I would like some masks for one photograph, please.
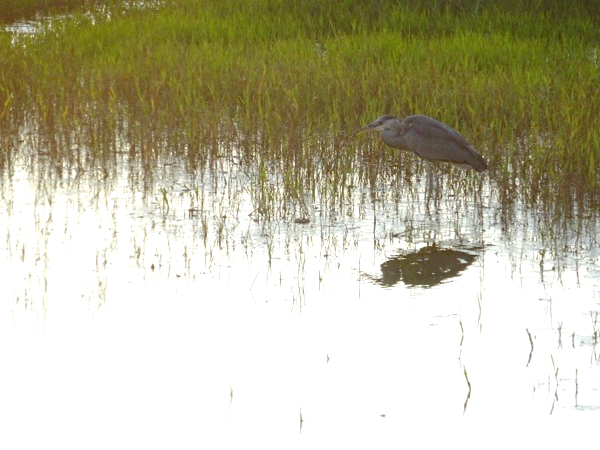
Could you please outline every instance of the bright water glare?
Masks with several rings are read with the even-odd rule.
[[[263,220],[251,195],[256,182],[251,172],[224,158],[214,170],[193,173],[177,158],[159,162],[150,181],[141,166],[121,154],[110,177],[102,170],[59,174],[48,154],[35,157],[21,157],[2,174],[0,268],[3,275],[0,331],[2,448],[45,448],[60,442],[61,448],[239,448],[258,443],[264,448],[399,448],[425,448],[449,442],[477,446],[495,432],[508,445],[516,436],[528,443],[589,442],[600,410],[600,365],[597,346],[600,304],[600,265],[595,233],[573,226],[557,238],[545,241],[534,211],[518,207],[508,223],[500,211],[492,182],[486,181],[480,197],[443,196],[436,205],[425,206],[423,180],[417,179],[410,189],[387,185],[354,189],[337,209],[320,198],[304,200],[310,220]],[[20,155],[34,154],[24,143]]]

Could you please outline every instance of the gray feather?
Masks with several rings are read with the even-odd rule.
[[[387,144],[398,149],[410,150],[420,157],[430,161],[446,162],[469,168],[473,168],[479,172],[486,170],[488,167],[486,162],[472,146],[454,129],[430,117],[419,115],[413,115],[407,117],[402,121],[392,116],[383,116],[368,126],[372,129],[382,129],[381,138]]]

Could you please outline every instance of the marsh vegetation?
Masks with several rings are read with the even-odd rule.
[[[26,335],[24,351],[41,356],[11,375],[15,386],[31,385],[31,376],[58,361],[71,368],[71,353],[83,355],[76,387],[87,392],[86,380],[120,386],[114,393],[106,387],[91,395],[95,405],[128,404],[106,428],[118,429],[119,418],[139,417],[132,427],[143,434],[146,421],[165,421],[169,436],[190,437],[178,427],[230,428],[261,437],[268,422],[287,436],[297,432],[300,407],[302,432],[315,440],[355,423],[383,429],[373,421],[431,423],[432,403],[441,418],[502,411],[530,415],[594,413],[600,406],[597,314],[600,309],[598,236],[600,187],[600,13],[593,2],[374,1],[370,2],[187,0],[136,1],[96,0],[0,1],[5,29],[0,30],[0,178],[1,270],[11,282],[3,284],[2,323],[5,343]],[[347,139],[348,133],[384,114],[427,114],[455,127],[484,155],[491,169],[483,175],[437,165],[441,194],[430,204],[424,203],[425,169],[416,157],[384,147],[376,138]],[[165,411],[179,410],[185,398],[204,405],[178,423],[165,414],[151,418],[145,395],[151,389]],[[54,383],[71,393],[58,368],[32,395],[54,403]],[[70,412],[83,408],[75,394],[66,397]],[[89,431],[90,424],[72,412],[70,417]],[[381,438],[399,442],[388,426]],[[50,411],[43,409],[32,420],[40,424]],[[125,368],[122,379],[110,372],[115,365]],[[16,423],[31,412],[17,408]],[[173,398],[155,386],[171,385]],[[173,373],[157,372],[157,367],[172,367]],[[9,364],[17,356],[1,354]]]
[[[126,134],[132,155],[147,159],[174,155],[187,158],[192,168],[210,165],[215,157],[239,151],[242,163],[285,178],[285,195],[313,194],[319,185],[343,186],[348,172],[363,171],[363,179],[408,177],[417,170],[411,160],[377,162],[370,147],[344,141],[345,132],[388,111],[400,116],[420,112],[447,122],[468,134],[490,161],[492,178],[505,204],[518,196],[531,204],[572,212],[594,209],[598,191],[599,144],[598,139],[598,13],[577,5],[547,2],[520,7],[509,4],[474,7],[470,2],[424,2],[420,4],[384,2],[335,4],[312,2],[284,5],[277,1],[211,2],[189,0],[159,3],[108,2],[85,13],[73,12],[44,26],[47,32],[15,36],[3,32],[1,49],[2,77],[0,96],[3,129],[14,132],[24,128],[41,140],[35,147],[45,147],[54,158],[83,170],[90,159],[107,165],[119,140]],[[3,146],[3,160],[10,159],[11,147]],[[323,183],[322,171],[332,175]],[[262,209],[272,209],[269,201]]]

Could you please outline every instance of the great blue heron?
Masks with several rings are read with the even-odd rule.
[[[390,115],[385,115],[355,132],[350,136],[354,136],[369,131],[381,131],[381,138],[388,145],[395,148],[411,151],[420,157],[428,161],[448,162],[466,169],[473,168],[479,172],[485,171],[488,167],[484,159],[459,133],[449,126],[429,117],[421,115],[411,115],[402,120]],[[434,184],[429,166],[428,168],[429,188]]]

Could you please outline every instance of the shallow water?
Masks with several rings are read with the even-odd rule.
[[[285,220],[264,220],[257,212],[254,173],[225,158],[210,170],[192,172],[180,158],[161,159],[151,172],[124,153],[117,156],[113,171],[61,169],[47,154],[33,152],[24,141],[12,168],[2,171],[0,271],[3,275],[0,315],[2,376],[1,407],[5,431],[0,439],[14,448],[31,448],[61,442],[62,448],[153,447],[190,448],[238,448],[254,441],[268,448],[300,448],[334,446],[370,447],[429,446],[451,441],[476,447],[501,425],[537,443],[558,439],[587,441],[595,428],[583,425],[600,414],[600,365],[597,345],[600,304],[600,266],[595,221],[564,222],[559,229],[549,229],[534,211],[517,205],[508,219],[495,194],[493,181],[486,178],[478,195],[449,194],[451,177],[442,178],[442,198],[426,207],[423,180],[415,178],[411,186],[382,184],[367,188],[357,182],[338,207],[318,196],[303,199],[311,220],[301,224],[299,207]],[[513,434],[496,437],[509,443]]]

